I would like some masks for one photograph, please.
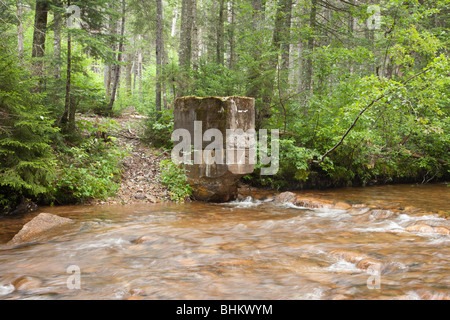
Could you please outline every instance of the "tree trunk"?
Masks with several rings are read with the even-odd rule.
[[[113,63],[109,62],[105,64],[104,79],[104,81],[106,97],[109,101],[111,98],[111,84],[113,81],[114,74],[113,69]],[[115,20],[110,15],[108,23],[108,28],[111,35],[112,36],[117,34],[117,24]],[[115,52],[117,48],[116,44],[112,43],[110,46],[111,51]],[[116,10],[115,3],[109,3],[109,9],[112,10]]]
[[[277,68],[277,64],[280,71],[278,74],[281,79],[280,79],[279,83],[287,83],[289,63],[290,30],[291,24],[291,20],[292,0],[280,0],[276,13],[275,24],[272,43],[276,51],[281,51],[280,54],[281,59],[278,59],[278,55],[276,54],[273,56],[271,69]]]
[[[225,0],[219,0],[219,10],[217,26],[217,33],[216,54],[216,63],[220,65],[224,65],[224,6]]]
[[[229,38],[229,45],[230,49],[229,58],[229,69],[234,69],[235,63],[235,17],[236,19],[235,10],[235,5],[234,1],[236,0],[231,0],[230,9],[230,17]]]
[[[156,95],[155,102],[155,108],[157,112],[157,119],[159,119],[161,110],[162,103],[162,99],[161,94],[162,96],[161,84],[162,72],[161,74],[162,69],[163,47],[163,9],[162,0],[156,0],[157,9],[156,26],[156,86],[155,90]]]
[[[190,67],[191,63],[192,53],[192,22],[193,4],[194,0],[182,0],[181,24],[180,37],[179,60],[179,66],[186,70]]]
[[[173,14],[171,26],[171,37],[175,37],[177,32],[176,31],[176,27],[178,16],[178,7],[175,6],[173,9]]]
[[[143,65],[142,67],[143,61],[142,50],[143,49],[139,48],[138,59],[137,69],[138,77],[138,92],[140,98],[142,94],[142,75]],[[142,38],[140,37],[139,37],[140,39]]]
[[[192,18],[193,22],[192,29],[192,65],[194,70],[198,69],[199,46],[199,35],[197,17],[197,0],[193,0],[192,13]]]
[[[311,93],[313,88],[312,89],[313,67],[313,57],[312,57],[314,49],[315,41],[316,24],[317,6],[317,0],[311,0],[311,4],[309,20],[310,31],[311,33],[308,38],[307,45],[308,53],[308,57],[305,62],[305,68],[304,89],[307,93]]]
[[[133,61],[134,53],[132,52],[128,52],[126,55],[126,62],[127,60],[126,69],[126,73],[125,77],[127,93],[130,94],[132,94],[132,75]]]
[[[60,125],[64,133],[69,133],[71,125],[69,119],[69,114],[71,114],[71,99],[70,95],[71,91],[71,35],[70,30],[68,30],[67,43],[67,69],[66,84],[65,101],[65,105],[64,112],[62,116],[60,121]],[[70,6],[70,0],[68,0],[68,6]]]
[[[289,68],[290,45],[291,20],[292,14],[292,0],[285,0],[283,9],[284,17],[285,18],[282,31],[281,56],[281,69],[286,72]]]
[[[259,63],[252,63],[249,68],[248,72],[249,86],[246,94],[248,97],[252,97],[256,99],[255,104],[255,125],[258,130],[261,127],[263,119],[268,117],[268,110],[270,106],[270,98],[265,86],[270,81],[260,81],[268,65],[261,61],[262,49],[260,43],[253,43],[254,47],[252,53],[254,61]],[[259,34],[264,25],[265,0],[252,0],[252,7],[253,10],[252,15],[253,17],[252,22],[252,31]]]
[[[49,0],[36,0],[35,14],[34,29],[33,37],[32,54],[32,58],[37,58],[34,64],[34,70],[33,75],[40,78],[38,86],[37,86],[34,91],[39,93],[41,90],[43,71],[43,59],[45,52],[45,46],[46,34],[47,22],[49,7]]]
[[[113,110],[114,103],[116,98],[116,94],[120,78],[121,66],[119,63],[122,61],[123,43],[123,39],[125,32],[125,22],[126,4],[125,0],[122,0],[122,12],[121,27],[119,44],[117,60],[119,62],[114,67],[113,71],[114,77],[113,81],[113,85],[111,93],[111,98],[109,104],[109,113],[112,114]]]
[[[55,0],[54,4],[55,4],[56,8],[54,11],[54,18],[53,25],[54,37],[54,41],[53,45],[54,51],[53,61],[54,65],[54,75],[55,79],[61,79],[61,38],[62,16],[62,11],[61,13],[62,5],[61,0]]]
[[[19,20],[17,28],[18,49],[18,54],[19,58],[23,58],[24,42],[24,31],[22,19],[23,19],[23,9],[22,2],[18,0],[17,5],[17,16]]]

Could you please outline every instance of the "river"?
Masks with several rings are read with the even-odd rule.
[[[164,203],[142,206],[69,206],[40,208],[38,212],[21,218],[0,218],[0,299],[272,299],[438,299],[450,297],[450,234],[410,232],[405,229],[410,225],[419,223],[450,228],[448,217],[450,210],[450,188],[444,184],[399,185],[298,192],[318,199],[343,202],[351,206],[345,209],[307,208],[285,203],[271,202],[275,192],[247,192],[241,200],[221,204],[193,203],[178,204]],[[22,226],[39,212],[47,212],[75,220],[71,227],[46,233],[31,244],[13,247],[5,245]],[[361,269],[356,263],[335,254],[337,250],[345,250],[364,255],[380,263],[377,268]],[[16,279],[25,276],[34,281],[34,285],[17,289],[12,284]]]

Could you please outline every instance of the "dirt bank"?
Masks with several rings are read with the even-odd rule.
[[[113,121],[112,131],[107,133],[109,136],[116,138],[114,142],[125,150],[127,150],[128,155],[123,159],[123,173],[120,189],[114,197],[110,197],[104,200],[100,199],[95,199],[88,202],[88,204],[107,205],[123,205],[141,203],[154,203],[166,201],[170,201],[169,191],[160,182],[159,176],[161,172],[159,165],[162,160],[170,158],[170,153],[152,147],[145,143],[141,140],[144,130],[144,122],[147,117],[134,113],[132,114],[125,114],[116,118],[106,118],[98,116],[79,115],[79,119],[101,123],[105,121]]]

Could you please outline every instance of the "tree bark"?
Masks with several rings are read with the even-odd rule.
[[[179,60],[179,66],[185,70],[189,69],[191,64],[192,52],[192,18],[193,8],[192,10],[194,0],[182,0],[181,24],[180,37]]]
[[[220,65],[224,65],[224,6],[225,0],[219,0],[219,9],[217,27],[216,26],[217,30],[216,55],[216,63]]]
[[[282,36],[281,51],[281,69],[286,72],[289,68],[290,46],[291,21],[292,13],[292,0],[285,0],[283,9],[284,17],[284,22],[282,32],[283,38]]]
[[[34,28],[32,50],[32,58],[37,58],[34,64],[34,75],[40,78],[38,86],[33,90],[36,92],[40,92],[41,90],[43,71],[43,62],[42,58],[44,57],[45,51],[46,30],[47,26],[48,13],[50,6],[48,0],[36,0]]]
[[[61,38],[62,16],[62,12],[58,10],[62,9],[62,4],[61,0],[55,0],[54,4],[57,8],[54,11],[54,19],[53,24],[54,40],[53,44],[54,52],[53,60],[54,68],[54,75],[55,79],[61,79]]]
[[[163,9],[162,0],[156,0],[157,9],[156,28],[156,86],[155,90],[156,95],[155,102],[155,108],[157,112],[157,119],[159,119],[161,110],[162,102],[162,91],[161,87],[162,69],[163,47]]]
[[[183,73],[178,84],[177,95],[180,96],[187,94],[188,88],[188,84],[189,71],[191,67],[192,53],[192,40],[193,18],[193,12],[194,0],[182,0],[181,24],[180,35],[179,58],[179,66]]]
[[[71,91],[71,35],[70,30],[68,30],[67,43],[67,69],[65,99],[65,103],[64,112],[60,120],[60,125],[64,133],[69,133],[71,125],[69,118],[69,114],[71,114],[71,99],[70,95]],[[68,6],[70,6],[70,0],[68,0]]]
[[[199,34],[197,16],[197,0],[193,0],[192,13],[192,44],[192,65],[194,70],[198,70],[199,47]]]
[[[311,3],[309,19],[309,25],[311,34],[308,36],[307,47],[308,53],[307,51],[308,56],[305,62],[305,77],[303,86],[305,91],[311,93],[312,89],[313,69],[313,57],[312,57],[314,49],[315,43],[316,22],[317,8],[317,0],[311,0]]]
[[[132,75],[133,61],[134,53],[131,51],[129,51],[126,55],[126,64],[125,79],[127,92],[128,94],[132,94]]]
[[[229,61],[228,66],[229,64],[229,69],[234,69],[235,63],[235,34],[235,17],[236,19],[235,10],[235,5],[234,1],[236,0],[231,0],[230,7],[230,17],[229,38],[229,44],[230,50],[229,57]]]
[[[119,64],[116,64],[114,70],[113,68],[114,74],[113,85],[111,93],[111,98],[109,104],[109,113],[112,114],[113,110],[114,103],[116,98],[116,94],[120,78],[120,75],[121,67],[120,63],[122,60],[123,44],[124,40],[123,40],[125,32],[125,21],[126,5],[126,1],[122,0],[122,10],[121,27],[119,44],[117,60]]]
[[[18,54],[19,58],[22,58],[24,53],[24,31],[22,19],[23,17],[23,8],[22,1],[19,0],[17,3],[17,16],[19,20],[17,28],[18,49]]]

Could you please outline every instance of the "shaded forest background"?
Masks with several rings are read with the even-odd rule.
[[[114,194],[120,184],[121,160],[127,152],[117,146],[108,134],[114,127],[114,117],[133,110],[148,116],[145,140],[157,148],[170,149],[173,120],[171,109],[175,98],[181,96],[250,96],[256,99],[256,128],[280,129],[280,169],[275,176],[259,176],[259,169],[244,178],[247,182],[276,189],[357,185],[397,182],[425,183],[448,179],[450,175],[449,33],[450,1],[396,0],[363,1],[351,0],[99,0],[87,1],[37,0],[0,0],[0,208],[7,213],[25,198],[46,203],[67,203]],[[109,122],[97,125],[78,118],[83,112],[111,117]]]

